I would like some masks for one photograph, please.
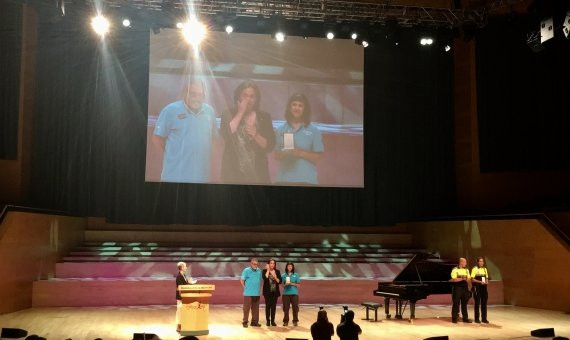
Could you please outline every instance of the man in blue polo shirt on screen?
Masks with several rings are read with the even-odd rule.
[[[245,268],[242,273],[240,281],[243,288],[244,288],[243,323],[242,321],[243,327],[248,327],[249,312],[251,308],[251,326],[256,327],[260,327],[259,320],[259,312],[261,280],[261,271],[258,267],[258,261],[255,257],[250,260],[250,266]]]
[[[200,79],[191,79],[186,88],[184,99],[172,103],[163,108],[159,115],[154,131],[154,141],[163,152],[163,164],[161,176],[161,181],[170,182],[204,183],[210,181],[210,169],[212,146],[213,139],[217,136],[216,116],[212,107],[204,102],[205,97],[204,84]]]

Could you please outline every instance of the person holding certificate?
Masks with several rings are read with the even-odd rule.
[[[287,184],[318,184],[316,164],[321,157],[324,150],[321,133],[318,128],[311,123],[311,108],[308,99],[302,94],[296,93],[291,96],[288,101],[285,114],[286,122],[276,130],[276,147],[275,156],[279,162],[276,182]]]
[[[488,294],[487,287],[489,279],[488,272],[483,257],[477,257],[477,265],[472,268],[471,276],[473,295],[475,303],[474,305],[475,323],[489,323],[487,319],[487,306]]]
[[[284,317],[283,318],[283,326],[287,326],[289,321],[289,310],[292,305],[293,312],[293,325],[297,326],[299,319],[298,320],[299,306],[299,301],[298,294],[300,283],[300,279],[299,275],[295,272],[295,268],[293,262],[288,262],[285,268],[285,272],[281,276],[281,281],[284,285],[282,297]]]

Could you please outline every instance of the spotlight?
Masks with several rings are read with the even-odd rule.
[[[332,32],[328,32],[326,35],[327,39],[331,40],[334,39],[334,33]]]
[[[285,34],[282,32],[277,32],[275,35],[275,39],[279,42],[283,42],[285,39]]]
[[[446,51],[444,52],[449,52],[451,49],[450,45],[445,45],[444,50]]]
[[[369,43],[367,41],[363,40],[362,42],[362,46],[365,48],[369,46]]]
[[[205,25],[197,20],[195,17],[191,17],[189,21],[183,25],[183,29],[182,33],[186,41],[194,47],[198,47],[205,37],[207,30]]]
[[[433,43],[433,39],[431,38],[421,38],[420,40],[420,44],[423,46],[428,45],[432,45]]]
[[[225,28],[225,30],[227,34],[231,34],[233,31],[233,27],[231,25],[227,25]]]
[[[125,27],[130,27],[131,25],[131,23],[129,19],[128,18],[124,18],[126,19],[123,19],[122,24]]]
[[[96,33],[102,37],[103,37],[109,32],[110,24],[108,20],[103,16],[101,15],[97,15],[97,16],[92,18],[91,22],[91,26]]]
[[[184,24],[182,22],[178,22],[177,21],[176,26],[178,29],[182,29],[184,28]]]
[[[357,33],[352,33],[351,36],[352,41],[353,40],[357,39],[358,35]]]

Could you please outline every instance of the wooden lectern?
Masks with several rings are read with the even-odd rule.
[[[180,313],[180,317],[181,329],[180,334],[184,336],[191,336],[208,335],[209,333],[208,327],[209,313],[209,299],[212,295],[212,291],[215,291],[215,286],[210,284],[195,284],[191,285],[182,285],[178,286],[178,289],[182,298],[182,305]]]

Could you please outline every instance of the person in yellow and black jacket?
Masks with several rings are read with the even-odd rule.
[[[469,298],[469,290],[468,283],[471,277],[467,265],[467,260],[464,258],[460,258],[457,267],[454,267],[451,273],[452,291],[452,322],[457,324],[459,313],[459,306],[461,305],[462,320],[466,323],[472,323],[468,318],[468,313],[467,306]]]
[[[487,319],[487,306],[488,294],[487,287],[489,278],[487,269],[483,257],[477,257],[477,265],[473,267],[471,272],[472,288],[475,305],[474,304],[475,322],[478,323],[489,323]],[[481,320],[480,317],[480,312],[481,314]]]

